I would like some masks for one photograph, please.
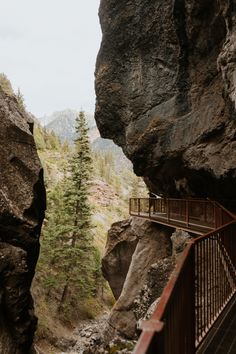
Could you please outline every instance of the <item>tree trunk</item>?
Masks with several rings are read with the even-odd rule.
[[[68,282],[66,282],[66,283],[63,290],[59,305],[57,310],[59,314],[61,312],[62,306],[64,303],[66,299],[68,291]]]

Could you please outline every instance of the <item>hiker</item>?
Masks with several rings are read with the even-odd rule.
[[[156,200],[154,200],[160,198],[159,196],[152,192],[148,192],[150,201],[149,202],[150,212],[152,211],[154,214],[156,211]]]

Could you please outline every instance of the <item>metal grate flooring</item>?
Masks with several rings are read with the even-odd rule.
[[[218,325],[220,327],[215,326],[215,331],[216,331],[213,338],[212,339],[205,350],[201,351],[200,350],[201,354],[236,354],[236,301],[235,301],[227,315],[225,317],[223,321],[223,322]]]

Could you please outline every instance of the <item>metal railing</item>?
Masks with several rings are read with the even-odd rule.
[[[134,352],[136,354],[151,354],[155,353],[164,354],[170,353],[183,354],[190,354],[194,352],[195,345],[194,326],[194,286],[190,286],[188,285],[194,282],[193,250],[190,243],[185,250],[181,261],[176,268],[161,297],[159,302],[150,320],[143,321],[142,326],[142,333]]]
[[[232,215],[215,201],[200,199],[176,199],[164,198],[166,199],[158,198],[131,198],[129,207],[130,211],[130,215],[146,218],[172,226],[180,226],[185,229],[193,231],[194,228],[199,231],[203,231],[198,233],[202,234],[206,233],[206,230],[212,230],[232,220]]]
[[[196,239],[193,244],[195,252],[195,298],[196,320],[196,345],[200,344],[202,340],[206,335],[231,298],[235,294],[236,288],[236,279],[235,264],[236,249],[230,246],[236,241],[236,223],[233,222],[205,236]]]
[[[210,209],[214,216],[212,223],[217,226],[213,231],[192,240],[185,249],[181,258],[168,283],[150,320],[142,322],[142,333],[134,351],[135,354],[191,354],[195,353],[197,349],[206,337],[209,331],[236,292],[236,249],[235,245],[236,231],[236,222],[232,214],[215,202],[207,201],[207,203],[211,203],[214,209]],[[166,208],[167,202],[158,201],[158,205]],[[183,215],[182,210],[178,215]],[[200,219],[203,208],[201,208]],[[188,215],[192,215],[190,210]],[[223,209],[219,212],[219,208]],[[173,214],[173,207],[171,211]]]

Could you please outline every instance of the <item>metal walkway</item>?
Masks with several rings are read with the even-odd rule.
[[[193,239],[186,247],[179,262],[170,279],[150,320],[143,322],[142,327],[143,331],[134,351],[135,354],[192,354],[197,352],[207,354],[211,352],[201,352],[201,348],[208,340],[222,316],[236,297],[236,219],[234,215],[218,203],[214,201],[198,199],[148,199],[131,198],[130,203],[130,215],[148,219],[158,223],[185,230],[200,236]],[[233,315],[231,323],[233,329],[235,317]],[[233,354],[233,349],[229,351],[224,353]],[[234,348],[234,341],[228,346]],[[230,337],[225,333],[225,339]]]
[[[228,215],[228,212],[216,202],[202,199],[179,199],[143,198],[130,198],[130,215],[144,218],[152,221],[158,223],[176,228],[181,228],[181,229],[198,235],[202,235],[215,229],[219,226],[226,223],[232,219],[232,217]]]
[[[202,348],[201,347],[197,354],[236,354],[236,301],[234,301],[229,305],[229,309],[223,314],[221,319],[215,323],[212,329],[211,334],[208,340],[206,340]]]

